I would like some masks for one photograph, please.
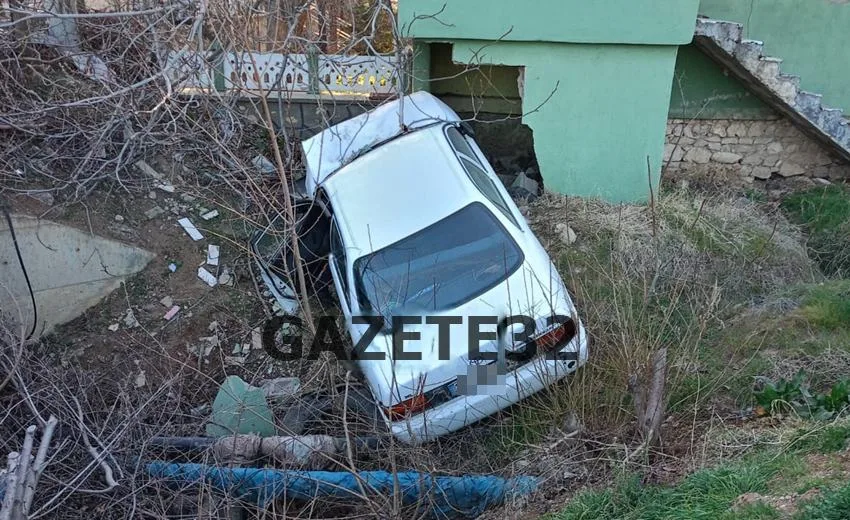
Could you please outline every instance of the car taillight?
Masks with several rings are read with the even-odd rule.
[[[563,325],[548,332],[536,339],[536,342],[539,350],[549,350],[555,348],[558,344],[562,342],[567,333],[566,326],[565,328]]]
[[[409,415],[415,415],[424,411],[428,406],[428,399],[425,394],[419,394],[388,408],[387,411],[390,420],[394,421],[403,419]]]

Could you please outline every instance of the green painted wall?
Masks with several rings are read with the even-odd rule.
[[[525,84],[523,100],[524,122],[532,128],[537,159],[547,189],[580,196],[598,196],[614,201],[647,200],[649,193],[647,162],[649,156],[654,188],[658,185],[673,71],[677,46],[598,45],[464,41],[454,43],[453,60],[467,63],[479,60],[486,63],[525,67]]]
[[[673,80],[669,117],[683,119],[760,119],[773,116],[774,111],[748,90],[735,78],[724,73],[722,68],[693,45],[686,45],[679,48]]]
[[[824,105],[841,108],[850,111],[850,47],[847,40],[850,33],[850,3],[846,0],[701,0],[699,12],[713,18],[736,21],[745,24],[745,37],[764,41],[767,54],[783,59],[782,72],[800,75],[802,89],[824,94]]]
[[[418,38],[437,40],[467,39],[513,41],[541,41],[583,43],[682,44],[692,41],[697,0],[539,0],[520,2],[513,0],[400,0],[398,12],[402,33]]]

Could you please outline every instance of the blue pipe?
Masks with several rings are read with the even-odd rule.
[[[350,499],[362,497],[360,482],[367,493],[387,495],[393,494],[397,478],[402,504],[409,505],[419,503],[430,507],[434,518],[474,517],[481,514],[487,507],[500,504],[510,497],[524,495],[535,491],[539,484],[537,477],[521,476],[510,479],[487,475],[437,476],[411,471],[394,474],[384,471],[364,471],[356,473],[321,471],[282,470],[253,468],[228,468],[188,463],[171,463],[156,461],[147,464],[147,472],[151,477],[165,479],[176,484],[206,484],[264,508],[277,498],[307,501],[320,497]]]

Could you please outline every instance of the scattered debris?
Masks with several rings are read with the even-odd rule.
[[[136,376],[134,381],[134,385],[138,388],[144,387],[146,384],[146,377],[145,372],[146,371],[142,370]]]
[[[262,173],[270,175],[277,175],[277,169],[273,163],[268,159],[261,155],[259,155],[254,157],[251,161],[252,165],[259,171]]]
[[[273,436],[276,432],[272,412],[261,389],[249,385],[243,380],[237,376],[228,376],[221,386],[212,406],[212,414],[206,426],[206,435],[213,437],[223,437],[237,433],[248,434],[253,433],[265,437]]]
[[[161,180],[165,177],[149,165],[143,160],[140,160],[135,163],[135,165],[138,169],[144,173],[157,180]]]
[[[208,330],[211,332],[215,332],[219,327],[219,323],[216,321],[212,321],[208,326]]]
[[[167,308],[171,308],[174,304],[173,302],[173,298],[170,296],[164,296],[160,301],[160,302],[163,306]]]
[[[187,352],[194,355],[199,358],[203,358],[207,363],[209,361],[205,358],[208,358],[212,351],[218,344],[217,338],[213,337],[215,340],[215,342],[209,342],[205,345],[187,345]],[[201,340],[210,339],[208,338],[201,338]]]
[[[198,277],[207,284],[211,287],[216,286],[218,282],[216,277],[206,269],[203,267],[198,267]]]
[[[189,194],[185,193],[184,193],[180,195],[181,200],[182,200],[187,203],[193,203],[196,199],[195,197]]]
[[[827,179],[815,177],[811,179],[816,183],[822,185],[830,185],[833,183]]]
[[[242,346],[240,343],[236,343],[233,348],[231,352],[231,354],[236,355],[238,355],[242,353]]]
[[[232,286],[234,282],[233,277],[230,273],[228,269],[224,269],[220,275],[217,282],[221,285]]]
[[[206,263],[213,266],[219,266],[220,247],[217,245],[213,245],[208,245],[208,249]]]
[[[155,218],[165,213],[165,210],[159,206],[155,206],[144,213],[146,218],[150,220]]]
[[[203,404],[190,409],[189,413],[194,416],[202,416],[206,415],[210,412],[211,408],[210,404],[206,403]]]
[[[120,324],[119,323],[115,323],[113,324],[112,324],[107,327],[109,331],[115,332],[119,330],[120,326]]]
[[[538,182],[527,176],[525,172],[521,172],[517,177],[512,184],[509,191],[513,197],[525,199],[531,201],[535,200],[539,195],[540,188]]]
[[[219,214],[218,210],[212,210],[210,211],[202,214],[201,217],[203,220],[207,221],[219,216]]]
[[[178,218],[178,222],[183,228],[186,232],[194,241],[198,241],[203,239],[203,235],[202,235],[191,221],[190,219],[184,217],[179,219]]]
[[[152,191],[151,190],[148,194],[148,198],[155,200],[157,197],[156,192]]]
[[[163,318],[167,321],[169,321],[181,310],[180,306],[174,305],[164,314]]]
[[[132,310],[133,309],[128,309],[126,314],[123,319],[123,322],[127,328],[134,328],[139,326],[139,322],[136,319]]]
[[[280,377],[261,381],[260,386],[267,398],[278,402],[290,400],[298,396],[301,389],[301,382],[299,378],[295,377]]]
[[[118,222],[122,222],[125,220],[123,216],[121,215],[115,215],[114,218],[115,221]]]
[[[251,343],[250,348],[253,350],[260,350],[263,348],[262,339],[262,330],[258,327],[251,330]]]
[[[168,193],[173,193],[176,191],[174,186],[170,184],[166,183],[159,183],[154,186]]]
[[[176,272],[178,268],[177,264],[173,263],[169,263],[168,268],[172,273]]]
[[[224,361],[225,365],[232,366],[242,366],[245,362],[247,358],[243,356],[225,356]]]
[[[563,223],[559,223],[555,226],[555,230],[558,234],[562,242],[566,245],[571,245],[576,242],[577,236],[574,230],[568,225],[562,222]]]

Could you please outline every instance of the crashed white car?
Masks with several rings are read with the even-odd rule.
[[[416,92],[326,130],[302,143],[306,175],[300,198],[296,196],[300,254],[313,281],[330,272],[327,282],[338,299],[354,348],[352,354],[392,434],[411,444],[431,440],[489,416],[552,384],[580,367],[587,359],[587,336],[561,277],[472,137],[472,131],[448,106],[428,93]],[[296,292],[286,280],[294,280],[291,247],[268,247],[271,228],[257,234],[252,243],[263,279],[284,311],[297,312]]]

